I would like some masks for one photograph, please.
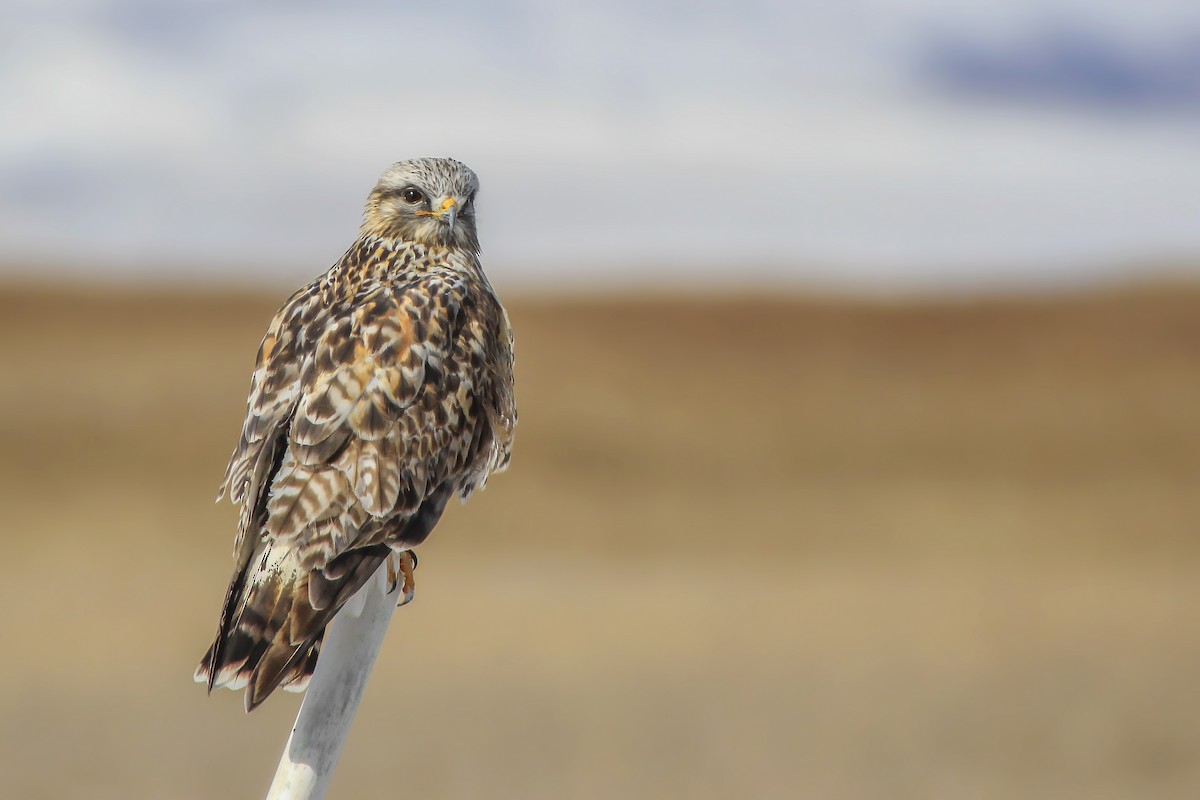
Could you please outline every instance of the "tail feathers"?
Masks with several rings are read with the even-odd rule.
[[[257,676],[267,675],[269,667],[261,657],[256,665],[248,656],[233,661],[227,662],[218,670],[214,679],[210,682],[210,665],[212,657],[211,645],[193,676],[196,683],[212,684],[210,688],[247,689]],[[285,670],[280,668],[276,687],[292,692],[302,692],[307,686],[317,663],[324,635],[324,629],[306,650],[302,647],[296,648],[296,654],[304,653],[302,658],[291,659],[291,666]],[[255,708],[266,696],[260,687],[255,694],[262,697],[252,704]],[[279,652],[285,652],[284,648],[275,648]]]
[[[291,692],[302,692],[306,689],[315,669],[321,648],[323,639],[323,633],[308,650],[304,658],[297,661],[293,668],[284,674],[279,684],[279,688]]]
[[[268,546],[235,575],[228,592],[217,637],[195,672],[194,679],[213,688],[245,689],[245,710],[253,710],[279,686],[296,692],[304,689],[316,666],[326,625],[378,568],[390,551],[385,545],[348,551],[322,568],[308,572],[299,567],[299,558],[292,549]]]

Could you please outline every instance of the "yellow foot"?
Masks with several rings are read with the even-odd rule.
[[[387,567],[388,593],[395,591],[402,578],[402,585],[403,593],[397,605],[402,606],[408,603],[413,599],[415,591],[415,581],[414,572],[417,562],[415,555],[410,551],[404,551],[399,553],[392,553],[386,560]]]

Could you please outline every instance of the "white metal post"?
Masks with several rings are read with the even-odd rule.
[[[327,788],[402,590],[398,588],[390,594],[384,594],[386,562],[333,619],[327,629],[319,659],[267,796],[267,800],[321,800]]]

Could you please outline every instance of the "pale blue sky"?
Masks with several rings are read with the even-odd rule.
[[[293,284],[326,268],[354,237],[363,198],[380,171],[393,160],[419,155],[452,155],[472,165],[482,176],[481,226],[487,263],[499,285],[753,283],[877,290],[1068,284],[1131,273],[1149,260],[1200,264],[1200,4],[1193,2],[958,1],[613,2],[290,2],[10,1],[0,43],[0,269],[54,263],[77,274]]]

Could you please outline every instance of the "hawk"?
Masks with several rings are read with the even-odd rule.
[[[464,500],[493,473],[507,467],[517,417],[513,384],[513,339],[507,316],[481,267],[475,216],[478,177],[466,165],[450,159],[428,158],[398,162],[385,171],[369,196],[359,237],[330,270],[292,295],[275,315],[258,350],[243,427],[218,494],[240,505],[233,575],[226,593],[216,637],[194,675],[212,688],[245,689],[245,709],[253,710],[277,687],[298,691],[305,687],[317,661],[327,624],[385,562],[391,590],[403,581],[404,603],[413,597],[414,548],[428,537],[452,495]]]

